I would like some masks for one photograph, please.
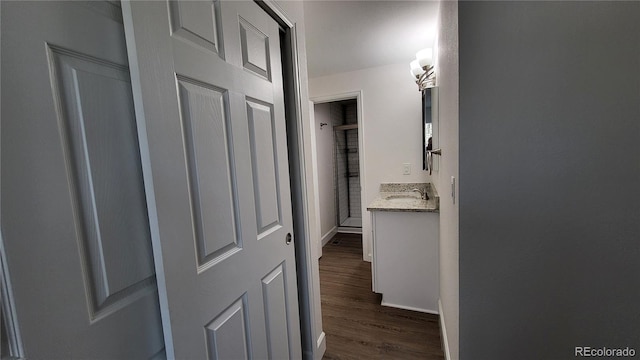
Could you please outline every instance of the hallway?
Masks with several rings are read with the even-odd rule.
[[[370,263],[362,261],[362,246],[361,235],[338,233],[323,249],[323,255],[320,261],[320,273],[323,326],[326,334],[327,348],[323,359],[444,359],[439,332],[438,318],[436,315],[380,306],[381,295],[371,292],[371,268]]]

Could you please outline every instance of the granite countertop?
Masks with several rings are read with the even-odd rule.
[[[408,212],[439,212],[439,198],[435,188],[431,183],[385,183],[380,185],[379,195],[366,209],[370,211],[385,211]],[[411,191],[416,188],[420,189],[426,192],[427,196],[426,200],[420,198],[420,193]]]

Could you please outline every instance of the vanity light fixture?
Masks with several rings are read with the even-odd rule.
[[[417,52],[416,59],[410,63],[411,73],[416,79],[416,83],[419,87],[419,91],[435,86],[435,75],[433,63],[433,52],[431,48],[426,48]]]

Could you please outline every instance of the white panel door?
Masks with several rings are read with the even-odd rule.
[[[1,52],[2,93],[1,142],[1,213],[2,235],[15,298],[16,312],[26,359],[68,358],[148,359],[156,355],[161,356],[164,347],[147,210],[120,4],[116,2],[3,2],[1,6],[2,45]]]
[[[287,239],[293,231],[286,137],[279,25],[252,1],[210,1],[132,2],[123,3],[131,62],[137,61],[139,77],[133,76],[139,118],[144,118],[145,142],[142,149],[148,149],[147,188],[156,201],[150,212],[157,219],[158,233],[154,239],[168,355],[181,359],[301,358],[301,348],[294,247]]]

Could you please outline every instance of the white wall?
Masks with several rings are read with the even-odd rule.
[[[439,117],[438,121],[439,145],[442,150],[442,154],[439,164],[439,171],[433,175],[440,198],[440,285],[441,315],[446,330],[445,339],[447,343],[444,348],[450,353],[450,359],[459,359],[459,258],[458,254],[459,244],[459,217],[457,194],[455,204],[451,196],[450,180],[453,175],[459,184],[458,128],[459,120],[459,71],[458,28],[458,1],[444,1],[440,4],[436,70],[437,74],[437,83],[439,90]]]
[[[371,223],[370,212],[365,209],[377,196],[380,182],[430,182],[429,174],[422,170],[421,150],[422,146],[421,97],[416,84],[411,77],[408,64],[411,58],[405,63],[389,65],[309,79],[309,90],[311,99],[353,92],[362,91],[362,126],[359,130],[363,136],[363,152],[360,157],[364,162],[364,176],[361,176],[363,219],[363,241],[364,259],[371,262]],[[402,163],[411,163],[413,172],[409,175],[402,175]]]
[[[319,198],[320,226],[321,234],[323,241],[336,227],[335,195],[334,188],[334,152],[333,125],[330,117],[331,103],[323,103],[314,105],[315,121],[315,125],[317,166],[318,188]],[[326,126],[320,127],[321,123],[327,124]]]

